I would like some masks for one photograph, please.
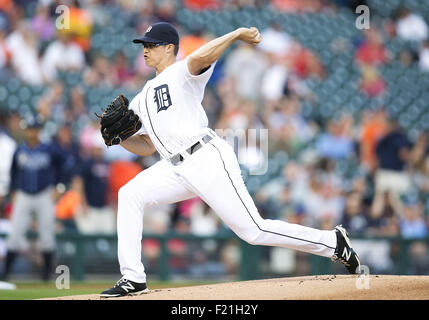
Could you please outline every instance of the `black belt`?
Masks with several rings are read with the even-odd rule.
[[[199,141],[197,141],[197,142],[187,149],[185,150],[188,155],[191,155],[201,148],[204,145]],[[181,153],[178,153],[170,158],[169,157],[170,162],[174,165],[176,165],[185,159]],[[211,140],[214,138],[208,134],[202,138],[201,139],[204,143],[205,144],[206,144]]]

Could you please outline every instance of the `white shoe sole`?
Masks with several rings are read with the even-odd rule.
[[[141,291],[129,293],[125,295],[114,295],[104,294],[100,294],[100,298],[110,298],[121,297],[132,296],[136,296],[144,294],[149,293],[149,289],[147,288]]]

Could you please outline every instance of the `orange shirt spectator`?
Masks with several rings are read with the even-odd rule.
[[[119,189],[129,181],[134,178],[137,174],[141,172],[143,168],[138,164],[134,162],[128,161],[124,161],[120,160],[111,163],[111,171],[109,179],[109,184],[110,190],[114,198],[113,203],[117,203],[117,197]]]
[[[179,59],[183,59],[196,50],[206,43],[208,41],[204,37],[190,34],[185,36],[181,38],[179,46],[179,52],[178,57]]]
[[[13,8],[13,2],[10,0],[0,0],[0,11],[6,12],[10,12]]]
[[[69,190],[59,199],[56,205],[56,217],[61,220],[64,220],[73,219],[78,209],[81,204],[81,198],[80,193],[74,190]]]
[[[376,156],[375,151],[378,140],[385,135],[387,128],[387,124],[386,115],[384,110],[378,110],[375,114],[369,113],[365,113],[363,116],[363,123],[360,142],[361,144],[361,163],[366,167],[371,170],[375,169],[376,161]]]
[[[63,29],[62,32],[71,32],[74,36],[74,41],[81,47],[84,52],[86,52],[90,49],[91,45],[91,38],[92,28],[93,22],[90,13],[86,10],[75,7],[71,7],[70,10],[70,29]]]

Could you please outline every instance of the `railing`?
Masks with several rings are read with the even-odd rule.
[[[248,280],[259,279],[262,275],[261,270],[262,252],[263,246],[254,246],[247,243],[240,239],[233,233],[229,231],[208,236],[199,236],[191,234],[169,233],[162,234],[148,233],[143,233],[143,239],[153,239],[158,241],[160,246],[160,254],[158,260],[157,276],[161,281],[165,281],[169,280],[171,276],[168,261],[170,254],[168,248],[168,241],[172,239],[177,239],[185,241],[201,241],[208,240],[227,241],[232,240],[236,241],[240,248],[240,264],[237,277],[241,280]],[[85,247],[87,242],[102,239],[108,240],[116,243],[117,238],[116,234],[103,234],[85,235],[77,233],[62,233],[57,235],[57,242],[73,242],[75,250],[70,267],[71,275],[74,280],[84,280],[86,272],[85,267],[85,262],[88,257]],[[429,238],[421,239],[406,239],[399,237],[354,237],[353,240],[367,240],[388,241],[392,244],[396,244],[398,260],[397,273],[402,274],[406,274],[409,267],[408,250],[411,244],[417,241],[423,241],[429,244]],[[311,274],[331,274],[334,266],[329,259],[314,255],[309,255],[311,266]],[[37,233],[28,233],[28,238],[33,239],[37,238]],[[0,234],[0,239],[8,236],[4,234]]]

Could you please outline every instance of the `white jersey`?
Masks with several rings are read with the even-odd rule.
[[[216,63],[213,63],[208,70],[199,75],[192,75],[189,71],[187,65],[187,58],[169,66],[154,78],[146,83],[142,90],[130,103],[130,108],[138,115],[142,122],[142,127],[136,134],[142,135],[147,133],[162,158],[169,158],[178,153],[188,148],[204,135],[210,131],[206,114],[201,104],[204,94],[205,87],[212,73]]]

